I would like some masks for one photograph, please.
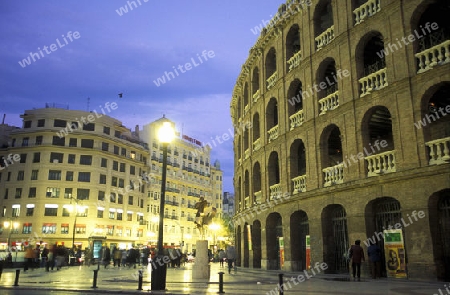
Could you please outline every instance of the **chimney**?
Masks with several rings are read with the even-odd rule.
[[[138,139],[139,137],[139,125],[136,125],[135,128],[135,135]]]
[[[5,121],[6,113],[4,113],[2,121],[2,125],[3,125]]]

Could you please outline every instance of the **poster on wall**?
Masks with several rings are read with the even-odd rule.
[[[310,270],[311,255],[310,244],[310,235],[306,235],[306,253],[305,257],[306,261],[306,270]]]
[[[280,268],[283,268],[284,264],[284,238],[282,237],[277,238],[279,239],[279,245],[280,261]]]
[[[383,230],[384,238],[384,247],[385,253],[386,267],[387,273],[389,277],[398,278],[407,278],[405,250],[403,236],[401,229],[395,229],[393,230]]]
[[[248,242],[248,247],[249,249],[247,250],[251,251],[252,249],[252,240],[251,229],[251,225],[247,225]]]

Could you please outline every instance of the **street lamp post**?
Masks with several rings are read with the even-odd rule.
[[[161,262],[164,261],[163,244],[163,233],[164,213],[165,197],[167,166],[167,152],[168,144],[173,140],[174,136],[174,131],[172,127],[171,122],[165,121],[162,126],[159,130],[158,135],[159,140],[162,145],[163,149],[163,157],[162,178],[161,189],[159,215],[159,219],[158,238],[157,247],[158,253],[156,259],[158,265],[155,263],[152,264],[151,282],[151,290],[165,290],[166,282],[167,266],[164,262],[161,266]]]

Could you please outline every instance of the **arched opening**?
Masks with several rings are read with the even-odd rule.
[[[322,85],[317,93],[319,100],[319,115],[322,115],[329,111],[333,110],[339,106],[338,87],[338,81],[336,73],[336,65],[334,59],[328,58],[322,62],[318,69],[317,80],[317,85]]]
[[[237,101],[237,117],[238,119],[242,117],[242,111],[241,107],[242,101],[240,97],[239,97]]]
[[[381,248],[382,254],[382,262],[381,264],[382,276],[387,276],[384,244],[383,231],[393,226],[398,223],[402,224],[402,217],[400,203],[395,199],[391,197],[382,197],[371,201],[367,204],[365,212],[366,220],[366,227],[368,239],[365,243],[374,242]],[[403,249],[399,255],[400,262],[405,264],[405,250]],[[404,228],[402,228],[403,234],[404,237]]]
[[[317,50],[319,50],[330,42],[334,39],[334,32],[330,32],[333,30],[333,14],[331,0],[322,0],[317,4],[314,15],[314,27],[316,46]]]
[[[292,144],[290,148],[290,156],[289,160],[290,164],[290,171],[291,179],[293,183],[293,193],[303,192],[306,191],[306,155],[304,143],[301,139],[296,139]]]
[[[450,189],[446,189],[435,193],[429,198],[429,219],[431,236],[432,240],[434,261],[436,268],[437,279],[448,282],[450,279]]]
[[[244,104],[244,112],[246,113],[248,111],[249,99],[248,83],[246,82],[244,86],[243,100]]]
[[[278,106],[277,99],[273,97],[272,97],[269,102],[266,109],[266,124],[267,130],[269,137],[269,142],[273,141],[274,140],[278,137]]]
[[[293,24],[295,25],[292,25],[286,37],[286,58],[288,71],[290,71],[299,65],[299,64],[301,57],[300,33],[299,27],[297,24]]]
[[[266,221],[266,242],[267,250],[268,270],[278,270],[281,268],[280,261],[280,249],[279,238],[283,237],[282,222],[282,218],[280,214],[276,212],[269,214]]]
[[[322,163],[324,178],[324,186],[328,186],[344,182],[343,181],[343,169],[344,165],[343,160],[343,153],[341,139],[341,134],[339,128],[335,125],[329,125],[324,131],[322,135],[322,147],[323,145],[322,153],[323,157]]]
[[[255,67],[253,71],[252,80],[252,94],[254,102],[259,98],[259,91],[260,87],[259,75],[259,68],[257,67]]]
[[[253,257],[253,268],[261,268],[262,251],[261,242],[261,223],[258,219],[253,222],[252,233],[252,237]]]
[[[269,187],[280,183],[280,179],[279,162],[278,154],[276,151],[272,151],[269,157],[268,164]]]
[[[236,230],[236,250],[237,254],[236,261],[237,266],[241,266],[242,248],[241,250],[242,235],[243,233],[240,225],[239,225]]]
[[[347,222],[345,209],[342,205],[335,204],[329,205],[323,209],[322,213],[323,253],[324,261],[328,266],[327,273],[348,273],[347,253],[350,246],[348,236]]]
[[[306,269],[306,236],[309,235],[309,223],[307,213],[301,210],[300,210],[295,212],[291,215],[290,222],[290,237],[291,249],[292,271],[302,271]]]
[[[376,176],[381,174],[395,172],[396,168],[395,163],[396,163],[394,150],[395,150],[392,131],[392,120],[389,110],[383,106],[377,106],[370,109],[364,116],[362,129],[364,146],[363,148],[365,159],[365,165],[368,172],[368,176]],[[347,158],[345,163],[349,166],[354,164],[355,160],[351,161]],[[393,152],[386,153],[391,150]]]
[[[302,84],[300,80],[296,79],[291,82],[288,91],[287,95],[288,99],[288,111],[290,123],[290,130],[293,130],[294,128],[302,125],[304,121],[303,105]]]
[[[239,136],[236,141],[237,142],[236,151],[237,159],[240,161],[242,159],[241,146],[241,137]]]
[[[250,155],[249,143],[250,141],[249,136],[249,132],[250,132],[248,128],[245,128],[243,136],[243,140],[244,154],[244,158],[247,159]]]
[[[251,204],[250,203],[250,184],[249,179],[250,179],[249,175],[249,171],[247,170],[245,170],[244,183],[244,208],[247,209],[249,208]]]
[[[274,85],[276,81],[277,77],[276,72],[276,52],[274,47],[272,47],[269,51],[266,56],[265,65],[266,74],[267,90],[271,89]]]
[[[416,55],[418,71],[420,73],[429,70],[438,65],[446,63],[446,58],[445,54],[446,48],[445,42],[450,40],[450,23],[447,18],[450,14],[450,3],[446,0],[435,0],[425,8],[420,6],[415,13],[416,17],[413,17],[412,26],[421,37],[416,39],[414,43],[414,51],[420,54]]]
[[[242,206],[241,208],[242,202],[242,180],[240,176],[238,179],[238,181],[236,187],[236,204],[237,206],[236,211],[239,212],[242,210]]]
[[[260,122],[259,113],[255,113],[253,116],[252,133],[253,131],[253,143],[258,139],[260,138]]]
[[[261,170],[259,162],[256,162],[253,167],[253,175],[252,180],[254,196],[254,203],[257,204],[261,204],[263,201],[262,197],[261,184]]]

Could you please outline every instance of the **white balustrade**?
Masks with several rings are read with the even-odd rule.
[[[250,206],[250,197],[248,196],[246,196],[244,200],[244,209],[248,209]]]
[[[391,150],[393,151],[389,151],[365,157],[368,165],[368,177],[375,176],[382,174],[396,172],[395,150]]]
[[[442,65],[450,62],[450,40],[447,40],[442,43],[425,50],[414,55],[418,60],[419,64],[419,68],[418,73],[422,73],[427,71],[431,69],[437,65]]]
[[[388,86],[388,83],[386,73],[386,68],[383,68],[383,69],[359,79],[359,83],[361,88],[361,97],[368,95],[373,91],[375,90],[379,90]]]
[[[334,25],[332,25],[332,26],[315,38],[315,39],[317,50],[318,51],[325,46],[331,42],[335,38],[334,31]]]
[[[380,4],[381,0],[370,0],[360,6],[353,11],[355,15],[355,25],[357,25],[361,23],[366,19],[374,15],[381,10],[381,8]]]
[[[248,112],[250,107],[248,103],[247,105],[245,105],[244,110],[244,114],[245,116]]]
[[[259,89],[253,94],[252,99],[253,97],[253,102],[256,103],[260,97],[260,91]]]
[[[267,90],[270,90],[275,84],[277,80],[278,76],[276,70],[275,73],[272,74],[267,80]]]
[[[250,149],[249,148],[245,150],[244,153],[244,159],[245,159],[249,158],[250,154]]]
[[[339,91],[337,91],[319,100],[319,108],[320,112],[319,115],[323,115],[324,114],[328,111],[336,109],[339,105]]]
[[[240,159],[242,158],[238,159],[238,165],[241,165],[242,163],[242,159]]]
[[[255,203],[257,204],[261,204],[262,202],[262,191],[259,191],[254,193],[255,199]]]
[[[306,190],[306,175],[302,175],[291,179],[293,183],[294,188],[293,193],[293,194],[301,192],[305,192]]]
[[[450,147],[450,137],[446,137],[448,138],[444,138],[431,141],[430,141],[424,144],[429,147],[429,164],[432,165],[436,164],[436,165],[440,164],[449,163],[450,161],[450,153],[449,155]]]
[[[261,147],[261,138],[256,139],[253,143],[253,150],[254,152],[260,149]]]
[[[296,127],[301,126],[304,122],[304,114],[303,110],[301,110],[296,113],[292,115],[289,117],[290,121],[290,130],[292,130]]]
[[[332,185],[337,184],[343,183],[343,171],[344,165],[345,164],[341,163],[340,164],[330,167],[328,167],[322,170],[324,174],[324,187],[327,187]]]
[[[301,59],[302,55],[302,51],[301,50],[297,52],[287,61],[287,62],[289,66],[289,72],[293,70],[295,68],[299,66]]]
[[[282,193],[282,188],[280,183],[273,185],[269,187],[270,193],[270,200],[277,199],[281,197]]]
[[[279,126],[277,125],[273,127],[268,131],[269,139],[269,143],[276,139],[277,137],[278,139],[279,131]]]

